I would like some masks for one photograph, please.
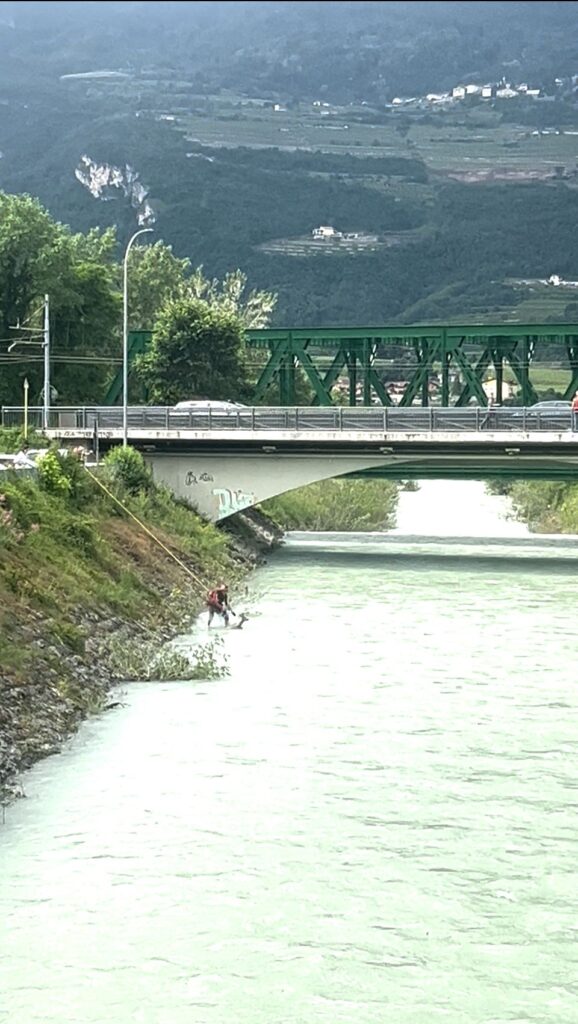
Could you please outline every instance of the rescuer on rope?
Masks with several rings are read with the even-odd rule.
[[[229,620],[230,614],[235,614],[232,610],[229,604],[228,589],[226,584],[220,584],[214,590],[210,591],[207,600],[207,604],[209,615],[208,626],[210,627],[215,614],[221,616],[224,620],[225,626],[229,626]]]

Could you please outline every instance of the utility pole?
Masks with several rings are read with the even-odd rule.
[[[44,316],[43,339],[44,361],[44,396],[43,419],[43,430],[49,429],[51,391],[50,374],[50,333],[49,310],[49,297],[46,293],[44,297]]]
[[[10,325],[8,329],[20,332],[26,332],[29,336],[27,341],[26,338],[18,339],[10,344],[7,350],[8,354],[19,345],[41,345],[43,349],[44,359],[43,417],[43,430],[49,429],[51,392],[50,373],[50,333],[49,310],[49,296],[45,294],[42,307],[29,316],[22,326],[19,320],[16,325]],[[36,317],[42,308],[44,313],[42,334],[38,327],[30,327],[25,324]],[[24,383],[25,399],[26,433],[27,437],[28,395],[29,384],[27,378]]]

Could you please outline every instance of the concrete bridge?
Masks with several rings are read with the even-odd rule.
[[[578,438],[569,408],[542,411],[529,408],[340,408],[244,408],[231,414],[187,412],[169,408],[143,407],[129,409],[129,444],[142,451],[156,478],[214,522],[279,494],[319,480],[342,476],[366,478],[514,478],[573,479],[578,477]],[[112,407],[90,408],[53,409],[48,436],[68,444],[87,444],[101,453],[122,442],[122,409]],[[23,410],[5,410],[4,423],[16,422]],[[30,410],[31,425],[37,412]]]

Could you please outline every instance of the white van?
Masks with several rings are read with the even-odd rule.
[[[191,412],[206,413],[211,412],[225,414],[232,414],[248,407],[236,402],[208,400],[194,400],[192,401],[181,401],[174,406],[174,410]]]

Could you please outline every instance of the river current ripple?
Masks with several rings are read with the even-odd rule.
[[[0,835],[0,1017],[2,1024],[411,1024],[573,1024],[578,1018],[578,756],[575,618],[578,539],[533,537],[505,517],[505,502],[485,496],[482,484],[427,484],[418,493],[402,495],[398,531],[389,535],[295,535],[250,584],[248,626],[223,638],[232,674],[214,683],[136,684],[125,689],[123,708],[89,721],[61,755],[47,759],[24,778],[28,799],[8,809]],[[181,644],[195,643],[206,628],[202,622]]]

